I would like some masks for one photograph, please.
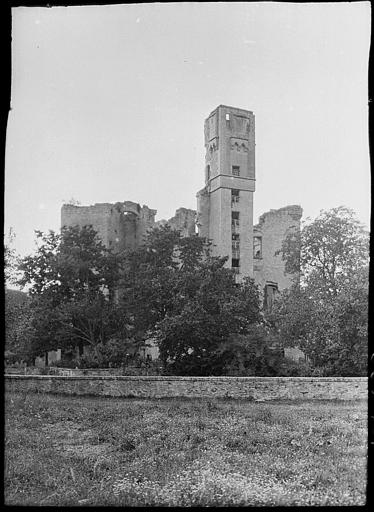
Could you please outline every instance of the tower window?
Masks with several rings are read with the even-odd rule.
[[[240,262],[239,258],[232,258],[232,270],[233,268],[236,273],[239,273],[240,263]]]
[[[210,167],[209,163],[206,167],[207,180],[211,179],[210,178]]]
[[[228,113],[226,113],[226,117],[225,115],[226,121],[230,121],[230,114]]]
[[[239,260],[240,256],[240,250],[238,249],[234,249],[233,247],[232,252],[232,258],[235,259]]]
[[[231,191],[231,197],[232,203],[239,203],[239,190],[233,189]]]
[[[239,259],[240,257],[240,242],[238,241],[232,241],[232,258],[235,259]]]
[[[262,257],[262,237],[256,236],[253,239],[253,255],[254,259],[261,259]]]
[[[235,176],[240,176],[240,166],[232,166],[232,175]]]
[[[239,227],[239,212],[232,211],[232,230],[235,232]]]
[[[239,233],[232,233],[232,241],[238,241],[240,240],[240,236]]]

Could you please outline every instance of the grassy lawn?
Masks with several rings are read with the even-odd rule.
[[[146,505],[203,506],[238,505],[364,505],[366,491],[367,415],[365,402],[300,401],[261,403],[231,400],[162,399],[152,400],[68,397],[45,395],[8,394],[5,399],[5,504],[10,505],[111,505],[134,506]]]

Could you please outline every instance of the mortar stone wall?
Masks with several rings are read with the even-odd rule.
[[[96,203],[95,205],[87,206],[63,205],[61,209],[61,227],[79,226],[81,228],[85,226],[91,225],[98,234],[99,238],[105,246],[119,252],[125,249],[135,249],[141,245],[148,230],[152,228],[155,224],[155,220],[156,210],[152,210],[145,205],[141,208],[140,204],[128,201],[113,203]]]
[[[196,227],[196,211],[191,209],[183,208],[178,208],[176,212],[175,216],[169,219],[167,222],[172,229],[179,230],[183,237],[187,237],[195,235]]]
[[[361,377],[324,377],[320,378],[298,377],[201,377],[117,376],[67,376],[5,375],[5,390],[9,392],[30,392],[63,394],[67,395],[123,397],[159,398],[176,397],[199,398],[230,398],[254,400],[305,399],[353,400],[362,399],[367,399],[367,378]]]
[[[179,230],[183,236],[191,236],[195,234],[196,211],[185,208],[180,208],[176,210],[175,216],[168,220],[154,221],[157,210],[151,209],[146,205],[141,206],[137,203],[130,201],[112,203],[99,203],[89,206],[80,206],[64,204],[61,209],[61,227],[68,227],[77,226],[81,228],[91,225],[97,233],[100,240],[106,247],[118,252],[125,250],[133,250],[142,245],[149,230],[157,226],[168,224],[172,229]]]
[[[293,278],[298,276],[285,273],[285,262],[282,258],[282,254],[275,254],[282,248],[282,243],[289,232],[300,232],[300,220],[302,216],[302,208],[297,205],[292,205],[275,210],[271,210],[260,216],[258,224],[254,226],[254,236],[262,238],[262,251],[260,259],[254,258],[254,279],[262,291],[267,282],[271,282],[276,283],[279,291],[288,288],[292,285]]]

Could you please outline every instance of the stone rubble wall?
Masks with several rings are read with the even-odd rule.
[[[176,397],[199,398],[230,398],[254,400],[305,399],[353,400],[362,399],[367,399],[367,377],[323,377],[319,378],[301,377],[182,377],[148,376],[70,376],[32,375],[5,375],[5,391],[28,392],[88,396],[129,397],[156,398]]]
[[[281,249],[283,241],[289,232],[300,232],[300,222],[302,215],[302,208],[297,205],[291,205],[275,210],[271,210],[261,215],[258,224],[254,226],[254,236],[260,236],[262,239],[262,250],[261,259],[254,258],[254,278],[256,283],[262,290],[267,281],[277,283],[279,291],[290,287],[295,276],[290,274],[285,274],[285,262],[282,258],[281,254],[276,255],[276,252]]]
[[[192,209],[180,208],[176,210],[175,216],[169,219],[167,223],[172,229],[179,230],[181,233],[182,237],[194,236],[196,231],[196,211]]]

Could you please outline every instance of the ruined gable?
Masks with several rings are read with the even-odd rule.
[[[196,210],[187,209],[183,207],[176,210],[176,215],[166,222],[174,229],[180,231],[181,235],[184,237],[192,236],[196,234]]]
[[[286,236],[291,231],[299,231],[302,214],[302,208],[297,205],[291,205],[275,210],[271,210],[261,215],[258,224],[253,227],[253,236],[254,264],[253,268],[254,278],[256,282],[262,290],[268,284],[275,287],[280,290],[290,287],[295,275],[285,273],[285,263],[282,258],[282,254],[275,254],[281,249],[282,243]]]

